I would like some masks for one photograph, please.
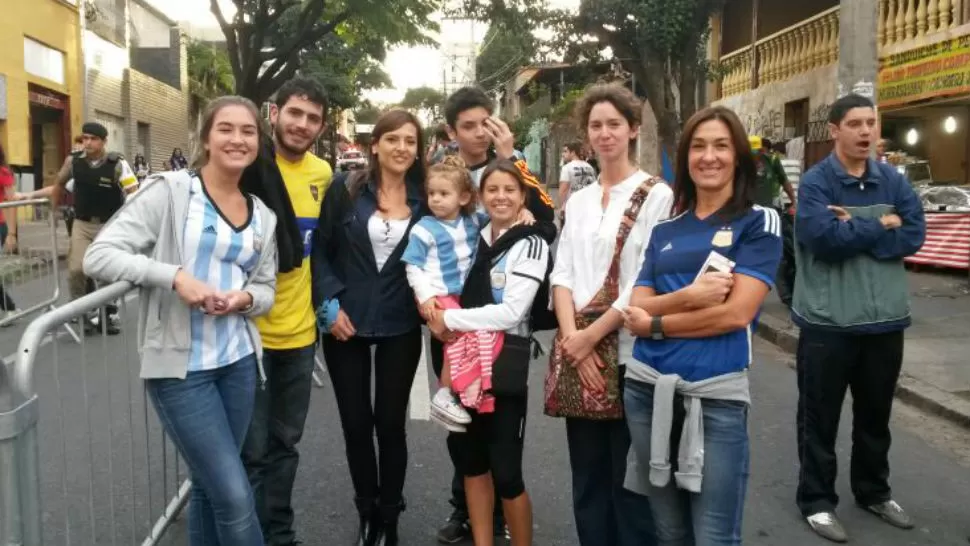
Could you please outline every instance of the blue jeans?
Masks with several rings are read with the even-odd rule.
[[[660,546],[741,546],[742,519],[750,461],[747,427],[748,405],[740,402],[703,399],[704,455],[703,478],[701,492],[695,494],[677,488],[673,473],[677,467],[677,460],[671,460],[672,473],[669,483],[662,488],[651,487],[649,495]],[[650,460],[654,386],[642,382],[626,380],[624,402],[633,446],[638,460],[646,463]],[[671,439],[671,458],[676,459],[685,413],[682,396],[677,395],[674,402],[674,415]]]
[[[293,528],[294,512],[290,503],[300,457],[296,447],[302,437],[309,409],[316,344],[301,348],[279,350],[265,349],[263,363],[267,378],[266,387],[256,392],[252,421],[242,451],[242,458],[247,469],[255,498],[257,511],[267,545],[272,546],[294,543],[296,537]]]
[[[193,485],[190,496],[188,524],[190,546],[264,546],[248,478],[239,455],[252,415],[257,378],[257,365],[255,355],[250,355],[228,366],[213,370],[190,372],[185,379],[147,379],[147,389],[164,429],[178,448],[190,470]]]

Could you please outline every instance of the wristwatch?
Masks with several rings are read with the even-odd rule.
[[[652,316],[651,327],[651,332],[650,336],[652,340],[659,341],[666,339],[663,332],[662,316]]]

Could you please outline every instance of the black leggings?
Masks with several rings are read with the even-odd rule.
[[[406,438],[406,415],[411,387],[420,357],[422,340],[420,328],[398,336],[383,338],[353,338],[343,343],[328,335],[323,336],[323,348],[328,370],[333,384],[345,441],[347,458],[356,495],[361,498],[378,498],[383,505],[395,505],[401,502],[408,458]],[[375,373],[374,402],[371,401],[371,345],[376,346],[373,364]],[[375,427],[379,454],[379,467],[373,439]]]
[[[467,477],[473,477],[491,473],[497,496],[506,500],[515,499],[525,491],[522,470],[522,463],[527,404],[527,396],[496,396],[495,412],[482,414],[470,410],[472,420],[465,433],[450,433],[447,440],[450,454],[458,472]]]

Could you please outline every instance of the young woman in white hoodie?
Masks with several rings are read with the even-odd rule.
[[[177,445],[190,470],[193,484],[189,506],[189,545],[263,546],[263,540],[249,483],[239,455],[250,422],[258,379],[262,377],[260,336],[250,317],[268,312],[274,302],[276,270],[275,214],[258,199],[243,192],[238,185],[244,169],[256,159],[260,138],[260,119],[254,103],[241,97],[222,97],[211,102],[205,111],[199,139],[201,149],[193,169],[154,177],[112,218],[86,252],[83,269],[88,276],[107,281],[128,281],[140,286],[139,339],[142,378],[165,431]]]

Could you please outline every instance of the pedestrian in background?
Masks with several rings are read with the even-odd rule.
[[[910,324],[909,288],[903,258],[917,252],[925,239],[926,227],[922,203],[909,182],[891,166],[870,158],[877,136],[878,119],[873,102],[859,95],[847,95],[833,103],[827,122],[836,147],[831,155],[804,174],[799,190],[799,204],[796,217],[796,246],[797,274],[791,318],[800,329],[797,353],[798,391],[797,434],[800,465],[797,504],[808,525],[822,537],[844,543],[849,537],[834,512],[839,500],[834,487],[838,468],[835,446],[846,389],[852,390],[853,434],[850,485],[857,504],[898,528],[911,529],[914,522],[893,498],[889,482],[890,419],[894,395],[903,360],[904,331]]]
[[[626,307],[654,225],[669,215],[673,193],[668,185],[638,168],[634,156],[641,120],[641,103],[629,90],[618,85],[598,85],[589,88],[576,106],[577,122],[599,158],[601,171],[599,179],[571,196],[564,211],[568,219],[558,244],[556,261],[551,278],[554,306],[559,325],[545,386],[545,413],[565,419],[572,482],[573,512],[580,546],[647,546],[656,544],[648,497],[623,489],[630,439],[622,408],[623,371],[632,358],[634,337],[622,330],[622,312]]]
[[[250,100],[240,97],[224,97],[211,101],[202,115],[197,170],[168,173],[152,179],[105,227],[85,254],[84,267],[87,274],[107,282],[129,281],[140,287],[139,327],[142,378],[165,431],[178,448],[189,469],[192,481],[187,520],[190,546],[264,546],[249,481],[239,454],[251,420],[257,382],[264,381],[261,338],[252,317],[267,313],[274,303],[276,276],[275,214],[260,200],[240,189],[243,170],[255,160],[259,149],[260,125],[259,111]]]
[[[382,115],[375,124],[367,169],[337,176],[325,195],[312,252],[314,304],[322,334],[323,348],[336,399],[359,518],[359,533],[354,545],[396,546],[399,542],[397,521],[406,504],[403,495],[408,459],[406,424],[410,390],[422,351],[421,318],[401,260],[411,227],[428,212],[425,196],[424,136],[419,121],[405,110],[392,110]]]
[[[649,497],[659,544],[740,545],[750,459],[747,421],[750,404],[748,370],[752,363],[752,333],[759,310],[772,285],[781,255],[781,227],[777,210],[753,205],[757,179],[755,161],[748,149],[747,134],[736,114],[723,106],[703,109],[688,120],[678,147],[673,218],[654,228],[625,319],[626,328],[638,337],[632,354],[636,360],[627,367],[624,400],[636,464],[627,484]],[[671,463],[669,453],[680,453]]]
[[[585,159],[583,151],[584,145],[579,141],[573,141],[564,146],[562,152],[563,166],[560,173],[559,182],[559,208],[563,211],[570,195],[586,187],[595,182],[597,175],[593,168]]]
[[[179,148],[174,148],[169,160],[169,165],[172,170],[181,170],[188,169],[189,165],[188,161],[183,154],[182,150]]]
[[[18,227],[16,214],[18,210],[14,209],[0,210],[0,251],[0,255],[17,253],[18,245]],[[15,200],[15,178],[7,163],[5,153],[1,143],[0,146],[0,204]],[[9,293],[8,288],[3,285],[4,278],[0,278],[0,320],[14,316],[18,312],[15,304]]]

